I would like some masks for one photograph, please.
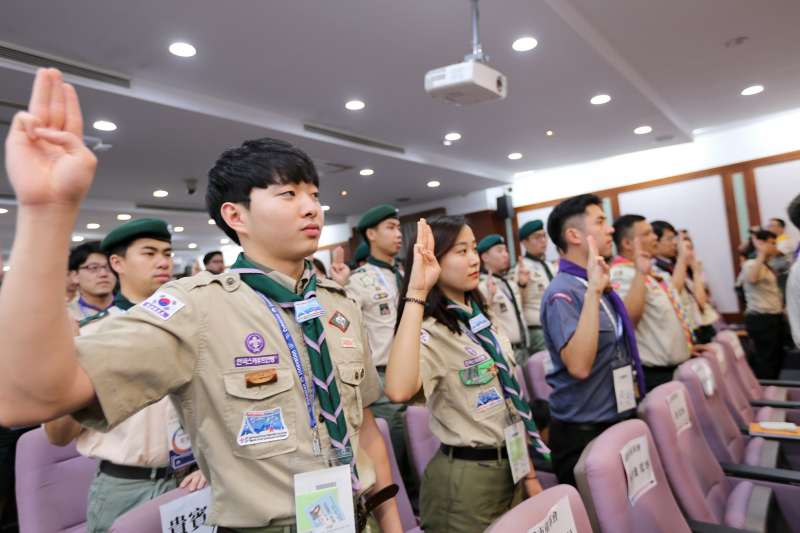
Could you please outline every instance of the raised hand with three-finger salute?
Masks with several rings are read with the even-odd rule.
[[[598,295],[601,295],[609,285],[610,281],[610,269],[605,260],[598,252],[598,248],[594,237],[590,235],[587,238],[588,251],[587,266],[588,290],[592,291]]]
[[[344,251],[342,247],[338,246],[333,251],[331,265],[331,278],[344,288],[347,283],[351,272],[350,268],[344,263]]]
[[[434,252],[434,238],[430,227],[424,219],[419,219],[417,226],[417,239],[413,248],[414,260],[406,294],[406,299],[410,298],[423,300],[427,298],[428,293],[438,280],[441,272],[441,268]]]
[[[652,271],[652,258],[651,254],[643,249],[641,240],[638,236],[634,238],[634,262],[638,272],[647,277]]]
[[[517,283],[520,288],[525,288],[530,281],[531,274],[529,269],[525,266],[524,257],[520,255],[517,262]]]

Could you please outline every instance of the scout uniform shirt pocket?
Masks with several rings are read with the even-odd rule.
[[[340,393],[342,406],[345,411],[346,418],[354,431],[358,431],[363,421],[363,400],[360,386],[365,376],[365,365],[361,362],[335,362],[341,384],[340,389]]]
[[[291,392],[294,385],[293,370],[278,368],[258,371],[239,369],[225,372],[223,376],[226,394],[225,409],[225,420],[229,434],[234,441],[232,446],[235,456],[250,459],[263,459],[295,451],[297,447],[297,426],[296,401]]]

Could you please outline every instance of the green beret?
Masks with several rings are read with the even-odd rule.
[[[100,246],[102,251],[106,253],[122,244],[128,243],[137,238],[148,237],[171,242],[171,235],[168,229],[167,223],[160,219],[148,218],[134,220],[126,223],[108,233],[102,241]]]
[[[357,227],[358,231],[362,233],[383,221],[390,218],[399,218],[398,210],[394,206],[387,204],[383,204],[372,208],[363,215],[359,221]]]
[[[368,244],[362,240],[355,250],[352,261],[353,261],[353,264],[357,264],[358,262],[366,260],[370,253],[370,249]]]
[[[519,232],[519,236],[520,240],[524,240],[533,233],[543,229],[544,225],[542,220],[537,219],[526,222],[520,229]]]
[[[481,254],[487,251],[494,246],[500,244],[506,244],[502,236],[498,234],[492,234],[485,237],[478,242],[477,247],[477,252]]]

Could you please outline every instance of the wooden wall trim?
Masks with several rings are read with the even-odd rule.
[[[755,181],[755,175],[753,167],[744,168],[744,180],[747,202],[748,215],[750,226],[761,226],[761,220]]]
[[[722,176],[722,182],[726,213],[732,263],[734,270],[735,276],[738,275],[739,267],[739,254],[738,250],[741,243],[735,196],[733,185],[733,172],[725,172]]]

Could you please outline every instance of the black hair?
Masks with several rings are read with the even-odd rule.
[[[591,205],[596,205],[602,208],[602,201],[597,195],[591,194],[583,194],[565,199],[557,205],[550,214],[547,221],[547,232],[551,240],[561,252],[567,252],[567,245],[564,237],[564,233],[568,221],[574,217],[585,215],[586,209]]]
[[[457,237],[461,230],[467,224],[465,217],[440,215],[432,217],[427,221],[433,234],[434,240],[434,255],[440,262],[442,258],[454,245]],[[447,309],[447,298],[437,284],[429,292],[424,310],[424,318],[431,316],[455,334],[461,334],[456,313]],[[416,231],[416,225],[407,242],[404,265],[404,278],[398,310],[397,327],[401,320],[405,305],[403,297],[407,292],[410,281],[414,258],[413,248],[417,238]],[[482,313],[486,314],[486,310],[482,296],[477,288],[465,294],[467,301],[475,301]]]
[[[668,222],[661,220],[656,220],[651,223],[652,229],[659,239],[661,239],[665,231],[671,231],[673,234],[678,235],[678,233],[673,225]]]
[[[763,241],[771,239],[775,239],[778,237],[774,233],[768,230],[761,229],[757,231],[752,234],[754,238],[758,239]]]
[[[205,254],[202,261],[205,266],[207,266],[209,262],[213,259],[214,256],[218,255],[222,255],[222,252],[218,250],[214,250],[216,251],[212,251]]]
[[[320,259],[316,257],[312,257],[311,260],[313,264],[316,268],[324,273],[327,278],[327,270],[324,264]]]
[[[790,203],[787,208],[787,212],[789,219],[793,224],[796,228],[800,229],[800,194],[798,194]]]
[[[780,218],[774,217],[769,220],[776,221],[781,228],[785,228],[786,226],[786,224],[784,220]]]
[[[621,250],[621,244],[623,239],[630,238],[630,231],[637,222],[645,221],[646,220],[644,216],[633,214],[626,214],[628,215],[623,215],[616,219],[613,224],[614,230],[613,240],[619,253]]]
[[[68,260],[68,271],[77,271],[82,264],[88,259],[91,254],[100,254],[107,257],[105,252],[102,251],[100,247],[100,241],[88,241],[73,248],[70,252]]]
[[[147,238],[171,244],[171,239],[166,239],[163,235],[157,234],[138,234],[126,241],[121,242],[117,244],[112,248],[106,251],[109,258],[113,255],[116,255],[124,258],[128,250],[131,245],[138,240]]]
[[[262,138],[246,141],[239,147],[225,150],[208,173],[209,180],[206,195],[206,206],[210,216],[228,237],[240,245],[239,236],[226,224],[221,215],[221,207],[225,202],[239,203],[249,208],[252,188],[266,188],[272,185],[307,183],[319,186],[319,178],[313,162],[305,152],[285,141],[269,138]]]

